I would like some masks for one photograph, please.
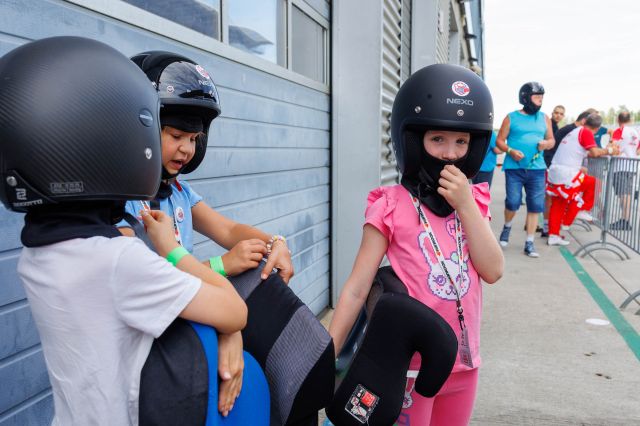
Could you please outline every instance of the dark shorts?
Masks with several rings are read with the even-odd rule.
[[[628,171],[622,171],[618,172],[614,172],[613,177],[613,185],[615,192],[615,194],[619,196],[624,195],[629,195],[633,193],[634,187],[634,183],[635,173]]]
[[[546,170],[542,169],[529,170],[525,169],[505,169],[506,185],[506,190],[505,209],[512,211],[517,211],[521,205],[522,197],[522,189],[524,188],[526,198],[527,212],[532,213],[540,213],[544,211]]]
[[[492,171],[486,172],[481,171],[477,173],[477,175],[472,179],[472,183],[475,184],[484,183],[482,182],[487,182],[490,187],[491,185],[494,172],[492,169]]]

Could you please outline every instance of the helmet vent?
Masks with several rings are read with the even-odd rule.
[[[153,123],[153,116],[151,112],[150,111],[146,109],[142,109],[139,113],[139,119],[142,124],[147,127],[151,127]]]

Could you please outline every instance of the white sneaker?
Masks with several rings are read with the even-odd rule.
[[[577,219],[581,219],[588,222],[593,222],[594,218],[593,217],[590,213],[584,210],[580,210],[577,214],[576,217]]]
[[[565,240],[559,236],[557,235],[549,235],[547,243],[550,246],[566,246],[570,244],[570,242]]]

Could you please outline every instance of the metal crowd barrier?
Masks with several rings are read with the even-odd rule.
[[[582,255],[583,257],[592,252],[599,250],[609,251],[617,255],[621,260],[631,259],[621,244],[640,254],[640,203],[639,199],[640,181],[640,158],[601,157],[588,159],[588,174],[596,178],[596,190],[594,207],[591,212],[594,219],[594,224],[601,229],[599,240],[584,245],[574,253],[574,256]],[[640,289],[630,295],[620,306],[622,310],[632,301],[640,296]],[[621,243],[607,241],[607,235],[611,235]],[[636,313],[640,315],[640,310]]]
[[[615,202],[612,173],[616,158],[604,157],[588,158],[588,174],[596,178],[595,201],[591,213],[594,219],[594,224],[601,229],[600,237],[597,241],[591,242],[580,247],[573,255],[583,257],[592,252],[600,250],[605,250],[614,253],[622,260],[630,258],[622,246],[615,242],[607,241],[607,235],[616,230],[611,230],[611,223],[616,220],[613,215],[612,206]],[[612,234],[616,239],[617,235]]]

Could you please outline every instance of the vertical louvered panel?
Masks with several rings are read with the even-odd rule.
[[[411,54],[411,27],[412,23],[411,16],[411,0],[403,0],[402,5],[402,23],[401,27],[402,31],[401,36],[401,81],[403,82],[410,76]]]
[[[436,61],[439,63],[449,63],[449,22],[451,10],[450,0],[439,0],[438,19],[437,46],[436,44]]]
[[[382,62],[381,112],[381,144],[381,184],[386,185],[398,183],[398,174],[390,137],[390,118],[393,101],[401,83],[403,59],[403,39],[405,30],[404,25],[403,0],[383,0]]]

